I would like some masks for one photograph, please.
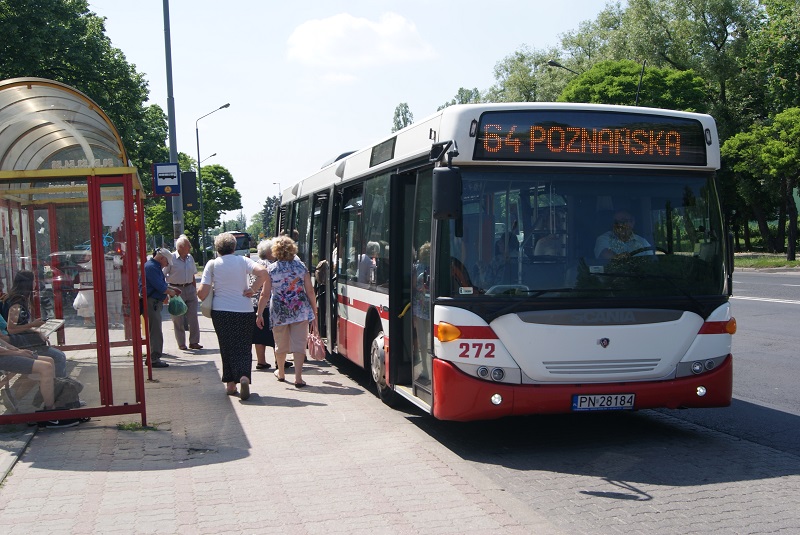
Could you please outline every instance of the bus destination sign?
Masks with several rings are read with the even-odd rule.
[[[698,120],[639,113],[613,113],[597,111],[542,110],[538,111],[491,111],[481,115],[474,152],[474,160],[575,162],[706,166],[706,142],[702,124]]]

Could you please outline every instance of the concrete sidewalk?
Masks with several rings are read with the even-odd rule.
[[[273,533],[277,534],[384,533],[476,533],[543,534],[559,532],[528,505],[515,499],[412,423],[419,415],[411,409],[392,411],[346,374],[355,368],[343,363],[342,372],[328,362],[306,364],[304,377],[309,386],[298,390],[292,382],[278,383],[271,371],[254,371],[250,399],[245,402],[225,395],[216,337],[209,319],[200,316],[202,351],[178,351],[169,321],[164,323],[167,369],[154,369],[154,381],[145,385],[149,429],[137,429],[138,416],[102,417],[73,428],[35,431],[22,427],[17,435],[0,432],[0,442],[15,456],[32,434],[31,441],[0,489],[0,532],[5,534],[58,533]]]

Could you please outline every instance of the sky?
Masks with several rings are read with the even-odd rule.
[[[170,0],[169,15],[177,150],[198,159],[197,131],[202,165],[220,164],[230,171],[242,196],[243,213],[249,220],[262,209],[265,200],[303,179],[342,152],[361,149],[390,135],[395,108],[406,102],[416,121],[422,119],[453,98],[460,87],[486,89],[495,83],[494,66],[524,45],[537,50],[558,46],[560,35],[578,29],[580,22],[594,19],[607,3],[601,0],[488,2],[484,0],[449,2],[422,0],[306,0],[300,3],[265,0]],[[150,101],[168,110],[164,8],[164,0],[89,0],[90,10],[106,19],[106,34],[149,83]],[[233,220],[239,212],[226,213],[225,220]],[[216,110],[228,102],[231,107]]]

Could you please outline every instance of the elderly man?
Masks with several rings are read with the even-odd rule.
[[[172,253],[167,248],[159,248],[154,251],[154,255],[145,264],[146,292],[146,305],[149,324],[149,334],[151,365],[155,368],[165,368],[170,365],[162,360],[163,352],[162,312],[164,303],[171,297],[177,294],[175,290],[169,287],[162,269],[172,265],[173,259]]]
[[[624,210],[620,210],[615,213],[611,229],[598,237],[595,244],[595,256],[599,259],[610,259],[621,256],[629,256],[633,251],[638,255],[654,255],[650,243],[644,238],[634,233],[635,219],[630,213]]]
[[[189,253],[191,249],[191,243],[185,235],[181,235],[176,242],[176,250],[172,255],[172,263],[163,269],[168,285],[181,289],[181,296],[187,306],[186,314],[179,316],[172,316],[175,337],[179,348],[185,352],[189,349],[198,350],[204,347],[199,344],[200,336],[198,317],[198,301],[196,293],[196,282],[195,277],[197,270],[194,259]],[[185,331],[189,329],[189,344],[187,349]]]

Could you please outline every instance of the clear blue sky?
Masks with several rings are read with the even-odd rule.
[[[270,0],[170,0],[170,15],[177,149],[197,158],[195,123],[198,118],[228,102],[232,105],[199,121],[201,160],[217,153],[203,164],[221,164],[230,170],[242,195],[243,212],[249,221],[270,195],[290,186],[341,152],[363,148],[390,133],[394,109],[405,101],[417,121],[435,112],[438,106],[453,98],[459,87],[486,89],[494,83],[493,66],[523,45],[542,50],[559,44],[559,35],[578,28],[581,21],[593,20],[606,3],[601,0],[488,2],[484,0],[445,2],[426,0],[307,0],[303,2],[278,2]],[[106,32],[111,40],[149,81],[150,101],[167,110],[163,0],[90,0],[90,9],[106,19]],[[224,217],[232,220],[238,211]]]

